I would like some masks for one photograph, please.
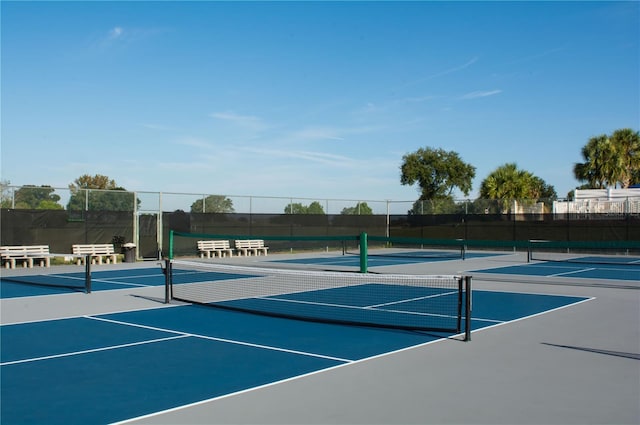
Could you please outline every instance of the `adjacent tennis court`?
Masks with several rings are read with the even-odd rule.
[[[24,272],[11,274],[5,272],[0,278],[0,298],[9,298],[46,295],[61,294],[72,292],[87,292],[87,276],[82,266],[63,267],[67,272],[56,272],[51,270],[43,271],[35,268],[29,273]],[[160,268],[127,268],[114,270],[99,270],[91,272],[90,287],[92,291],[101,291],[165,285]],[[69,271],[77,268],[80,271]],[[33,274],[36,270],[41,272]]]
[[[617,280],[640,281],[640,262],[638,262],[636,257],[628,258],[617,258],[617,262],[607,258],[590,256],[576,258],[571,261],[539,261],[531,263],[519,264],[495,268],[476,270],[478,272],[486,273],[535,276],[552,277],[568,277],[588,279],[598,279]]]

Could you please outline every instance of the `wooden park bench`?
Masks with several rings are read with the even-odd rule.
[[[24,246],[0,246],[0,256],[6,268],[15,268],[18,261],[22,262],[23,267],[28,267],[30,268],[34,266],[34,260],[38,260],[40,267],[50,267],[50,258],[54,255],[50,254],[48,245],[26,245]]]
[[[263,252],[266,257],[268,248],[264,244],[264,240],[235,240],[235,249],[237,250],[239,255],[243,255],[248,256],[252,254],[256,256]]]
[[[209,258],[217,256],[220,257],[224,257],[227,253],[230,257],[233,256],[233,251],[228,240],[201,240],[197,242],[197,246],[200,253],[200,258]]]
[[[76,244],[72,245],[73,256],[78,256],[77,260],[77,264],[80,265],[86,256],[90,256],[92,265],[96,263],[103,264],[103,258],[108,265],[110,262],[117,263],[117,255],[115,252],[113,244]]]

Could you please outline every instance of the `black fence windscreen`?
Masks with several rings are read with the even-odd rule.
[[[191,213],[180,211],[137,215],[130,211],[84,211],[1,209],[1,245],[16,245],[48,244],[52,252],[71,252],[71,245],[81,243],[113,243],[117,245],[131,242],[138,243],[139,256],[143,258],[157,258],[168,250],[168,230],[195,233],[259,236],[330,236],[357,235],[363,232],[373,236],[385,236],[397,238],[454,239],[485,241],[497,241],[506,245],[512,242],[532,240],[573,241],[640,241],[640,215],[634,214],[615,215],[603,214],[458,214],[406,215],[284,214],[213,213]]]
[[[1,214],[1,245],[49,245],[51,253],[71,253],[73,244],[104,243],[112,243],[119,245],[133,241],[134,236],[132,212],[110,211],[77,211],[55,210],[20,210],[2,209]]]

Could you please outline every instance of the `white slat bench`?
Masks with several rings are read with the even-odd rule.
[[[79,256],[76,264],[81,265],[85,256],[91,256],[91,263],[95,265],[96,259],[98,264],[102,264],[104,259],[108,265],[110,262],[117,263],[117,256],[115,252],[113,244],[74,244],[72,247],[72,251],[74,255]]]
[[[41,267],[50,267],[50,258],[54,255],[50,254],[48,245],[30,245],[28,246],[4,246],[0,247],[0,256],[6,268],[15,268],[18,261],[22,261],[23,267],[28,267],[30,268],[34,266],[34,260],[38,260]]]
[[[264,244],[264,240],[235,240],[235,248],[238,252],[239,255],[243,255],[248,256],[252,254],[256,256],[263,252],[266,257],[268,248]]]
[[[233,256],[233,251],[228,240],[201,240],[196,242],[199,250],[201,258],[209,258],[217,256],[220,257],[224,257],[228,253],[230,257]]]

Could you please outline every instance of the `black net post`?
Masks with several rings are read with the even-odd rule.
[[[172,283],[171,279],[172,275],[172,269],[171,271],[172,264],[170,258],[165,258],[164,263],[162,267],[163,273],[165,276],[165,304],[169,304],[172,298],[171,287]]]
[[[86,255],[85,258],[85,290],[87,294],[91,293],[91,255]]]
[[[464,299],[463,294],[464,286],[463,288],[464,282],[464,277],[462,276],[458,278],[458,306],[457,329],[457,333],[459,333],[461,329],[462,313],[464,311],[463,307]]]
[[[471,341],[471,324],[472,302],[472,293],[471,288],[472,276],[464,276],[465,284],[465,314],[465,334],[464,341]]]

